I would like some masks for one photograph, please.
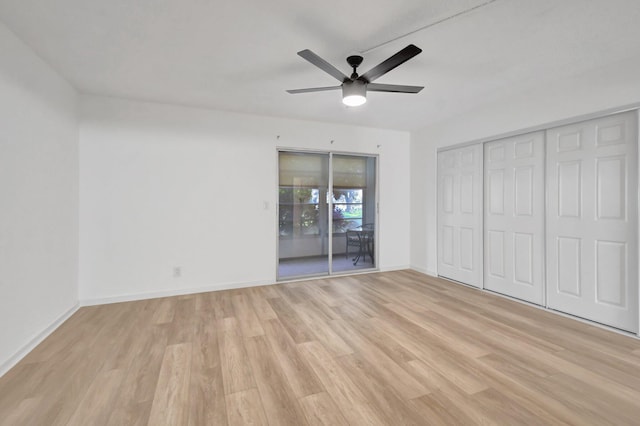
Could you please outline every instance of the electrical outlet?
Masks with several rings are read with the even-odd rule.
[[[180,278],[182,275],[182,268],[179,266],[175,266],[173,269],[173,277],[176,278]]]

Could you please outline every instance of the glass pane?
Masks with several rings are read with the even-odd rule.
[[[362,224],[362,219],[339,219],[334,221],[333,226],[334,238],[340,238],[340,235],[334,235],[337,234],[344,234],[347,230],[359,228]]]
[[[366,186],[367,170],[367,157],[357,156],[350,156],[334,155],[333,160],[333,182],[334,188],[339,187],[362,187]]]
[[[293,202],[293,188],[289,187],[285,187],[281,186],[279,189],[279,200],[280,204],[292,204]]]
[[[285,279],[313,275],[329,274],[329,258],[328,207],[326,195],[328,194],[329,154],[279,152],[279,240],[278,279]]]
[[[375,189],[376,179],[376,157],[338,155],[333,155],[333,194],[331,198],[333,205],[333,248],[332,271],[337,272],[375,268],[376,193]]]
[[[293,210],[292,206],[288,205],[282,205],[281,203],[279,210],[279,236],[287,236],[292,234],[293,230]]]

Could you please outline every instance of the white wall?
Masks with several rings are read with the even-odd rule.
[[[276,222],[277,147],[286,147],[380,154],[380,206],[379,265],[382,270],[409,266],[409,133],[245,115],[169,105],[129,101],[93,96],[82,96],[80,104],[80,299],[87,303],[273,282],[276,276]],[[182,277],[173,278],[174,266],[182,267]]]
[[[500,100],[438,124],[411,134],[411,196],[412,200],[411,215],[411,264],[413,268],[435,275],[437,271],[436,188],[436,153],[438,148],[478,140],[492,140],[496,136],[529,128],[640,102],[640,56],[623,62],[610,64],[570,79],[558,80],[553,84],[533,90],[514,94],[510,98]]]
[[[77,298],[78,132],[76,114],[76,95],[74,89],[11,33],[4,25],[0,25],[0,136],[0,375],[10,367],[77,305]]]

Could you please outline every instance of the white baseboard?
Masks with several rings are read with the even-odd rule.
[[[410,268],[411,269],[424,274],[428,275],[432,277],[438,277],[437,272],[430,270],[429,269],[413,265],[411,265]]]
[[[77,303],[74,306],[60,316],[52,323],[34,337],[26,344],[16,352],[8,359],[0,365],[0,377],[2,376],[12,368],[47,337],[52,333],[73,314],[79,309],[80,305],[81,304]]]
[[[383,272],[395,271],[402,270],[410,269],[410,265],[406,264],[408,265],[399,265],[385,266],[380,268],[380,271]]]
[[[91,306],[150,299],[193,294],[215,291],[235,289],[267,285],[280,284],[289,281],[259,280],[261,281],[239,282],[235,282],[201,286],[181,289],[171,289],[149,292],[134,293],[123,295],[80,299],[80,306]],[[392,266],[386,266],[376,270],[363,271],[361,273],[384,272],[411,269],[410,265],[396,265]],[[320,277],[316,276],[307,278],[296,278],[291,281],[316,280],[320,278],[331,278],[331,276],[324,276]]]
[[[184,295],[201,293],[214,291],[235,289],[259,286],[277,284],[277,282],[270,280],[261,280],[259,281],[223,283],[219,284],[207,285],[189,288],[171,289],[150,292],[134,293],[124,295],[82,299],[80,301],[80,306],[90,306],[115,303],[134,301],[158,298]]]

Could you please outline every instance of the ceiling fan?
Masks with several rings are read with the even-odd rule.
[[[356,69],[363,62],[363,57],[358,55],[349,56],[346,60],[353,69],[351,76],[347,76],[319,56],[308,49],[297,52],[300,56],[340,81],[341,85],[335,86],[288,90],[286,91],[291,94],[295,94],[343,89],[343,103],[348,106],[358,106],[366,103],[366,91],[402,93],[418,93],[425,87],[421,86],[414,86],[372,83],[373,81],[422,52],[417,46],[411,44],[401,50],[362,75],[358,75]]]

